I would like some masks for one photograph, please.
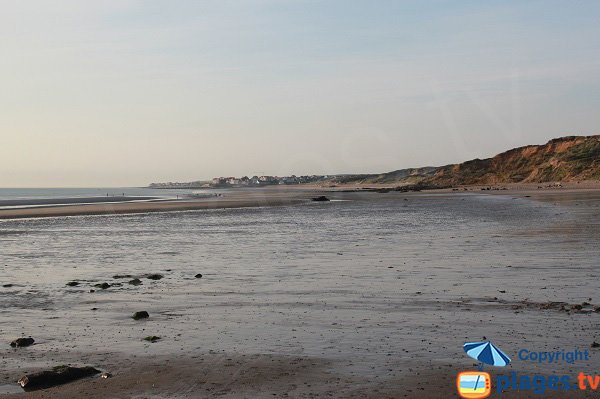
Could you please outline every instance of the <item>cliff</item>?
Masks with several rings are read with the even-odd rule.
[[[554,139],[543,145],[532,145],[516,148],[486,159],[476,159],[458,164],[449,165],[438,168],[432,175],[421,181],[426,184],[440,186],[526,182],[574,181],[591,180],[600,180],[600,135],[593,136],[570,136]]]

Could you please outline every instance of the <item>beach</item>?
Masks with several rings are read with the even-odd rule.
[[[514,358],[509,367],[488,369],[494,375],[511,373],[573,375],[600,370],[600,352],[589,345],[599,340],[598,321],[597,272],[600,192],[593,189],[539,189],[456,192],[377,193],[316,187],[259,193],[241,192],[208,199],[35,208],[35,212],[64,212],[66,208],[76,208],[69,216],[19,218],[0,220],[2,275],[0,322],[0,339],[6,345],[0,359],[0,398],[110,398],[125,397],[172,398],[225,397],[456,398],[455,374],[478,367],[462,350],[463,342],[491,339]],[[23,392],[15,382],[23,375],[65,364],[90,365],[113,375],[109,378],[92,377],[46,390]],[[548,365],[520,361],[516,354],[521,347],[539,351],[576,348],[592,351],[589,361]],[[34,346],[10,349],[8,343],[19,336],[35,337]],[[596,397],[589,391],[557,392],[550,397]],[[531,397],[531,392],[510,392],[504,395],[494,392],[492,397]],[[148,311],[148,319],[132,320],[136,311]],[[324,194],[331,202],[312,202],[311,197]],[[143,339],[149,336],[159,337],[154,343]]]
[[[295,205],[309,201],[321,195],[331,195],[338,199],[353,198],[380,190],[393,190],[401,186],[390,184],[355,184],[333,185],[304,184],[306,185],[270,186],[259,189],[231,189],[222,194],[220,190],[203,189],[203,197],[197,199],[182,195],[180,199],[168,190],[161,190],[164,196],[156,196],[156,189],[152,192],[154,196],[149,195],[143,196],[119,196],[73,197],[54,199],[41,198],[0,200],[0,220],[5,219],[120,214],[219,209]],[[600,192],[600,183],[592,181],[563,183],[558,187],[554,185],[531,183],[500,184],[426,190],[422,193],[483,192],[490,194],[513,195],[535,195],[544,198],[557,194],[562,195],[573,192]],[[179,194],[183,190],[171,190]],[[407,192],[406,195],[412,195],[416,192]]]
[[[232,195],[225,199],[175,200],[151,201],[139,202],[135,201],[129,202],[124,201],[94,204],[75,204],[56,206],[47,206],[43,204],[33,207],[13,209],[0,209],[0,219],[30,218],[49,217],[118,214],[124,214],[158,212],[215,209],[289,205],[296,204],[303,201],[310,200],[310,197],[294,195],[275,195],[266,197],[262,195]]]

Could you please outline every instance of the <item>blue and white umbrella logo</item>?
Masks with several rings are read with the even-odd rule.
[[[465,343],[463,346],[464,351],[472,358],[482,363],[481,368],[486,364],[499,367],[503,367],[509,364],[511,360],[508,356],[497,347],[489,341],[477,342]]]

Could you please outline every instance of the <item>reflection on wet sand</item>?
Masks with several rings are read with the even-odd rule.
[[[67,398],[77,390],[98,398],[108,391],[128,396],[128,381],[136,379],[135,391],[186,398],[205,393],[234,397],[253,396],[260,391],[293,397],[334,395],[341,391],[344,397],[449,397],[455,373],[474,366],[462,353],[462,343],[487,336],[509,353],[525,346],[541,350],[567,345],[587,349],[597,337],[597,269],[599,228],[598,203],[586,192],[542,201],[533,197],[463,193],[335,193],[350,201],[306,202],[291,206],[126,215],[10,220],[0,222],[2,277],[0,295],[2,301],[0,338],[7,343],[19,336],[34,336],[34,346],[9,351],[1,359],[0,385],[14,382],[25,372],[63,364],[89,365],[112,372],[114,379],[84,380],[52,391]],[[578,369],[599,370],[600,355],[593,355],[587,364],[561,365],[551,372],[571,373]],[[131,318],[136,311],[148,311],[149,317],[140,321]],[[527,372],[549,372],[541,367],[527,364]],[[148,336],[161,337],[154,342],[143,340]],[[162,279],[147,278],[152,274],[162,274]],[[515,362],[512,371],[526,367]],[[435,382],[419,377],[431,374]],[[138,278],[141,284],[128,284]]]

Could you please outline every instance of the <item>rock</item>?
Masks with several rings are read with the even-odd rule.
[[[149,318],[149,315],[147,311],[138,311],[137,313],[136,311],[132,317],[134,320],[138,320],[142,319]]]
[[[576,310],[580,310],[584,307],[582,305],[576,304],[577,305],[572,305],[572,307],[571,308]]]
[[[112,278],[114,279],[118,279],[131,278],[134,276],[127,274],[123,275],[113,275]]]
[[[312,198],[312,201],[319,202],[325,202],[330,201],[330,199],[324,196],[318,196],[320,197],[316,197]]]
[[[100,284],[96,284],[93,286],[100,288],[104,290],[109,288],[111,285],[105,282]]]
[[[10,284],[11,283],[7,284],[3,284],[2,287],[7,288],[13,287],[14,285],[15,284]]]
[[[155,336],[148,336],[144,338],[144,340],[149,342],[154,343],[161,339],[161,337]]]
[[[562,305],[563,306],[567,306],[568,304],[569,303],[552,301],[551,302],[543,303],[538,305],[540,309],[544,310],[555,309],[560,309]]]
[[[128,284],[136,286],[143,284],[141,280],[137,278],[133,279],[128,282]]]
[[[80,285],[78,284],[80,283],[76,281],[73,281],[66,283],[66,285],[72,287]]]
[[[146,276],[148,277],[146,278],[153,280],[159,280],[163,278],[164,276],[160,274],[151,274]]]
[[[107,379],[112,377],[112,374],[107,372],[103,372],[105,373],[102,373],[100,377],[104,379]]]
[[[202,278],[203,276],[203,275],[199,273],[195,275],[195,278]]]
[[[26,375],[17,381],[26,390],[33,390],[46,388],[67,383],[79,379],[91,376],[100,372],[100,371],[90,366],[82,367],[59,366],[54,368],[54,369]]]
[[[35,341],[33,338],[29,337],[21,337],[23,338],[18,338],[10,343],[11,348],[12,347],[26,347],[32,345]]]
[[[596,348],[600,347],[600,343],[597,343],[595,340],[591,345],[592,348]]]

